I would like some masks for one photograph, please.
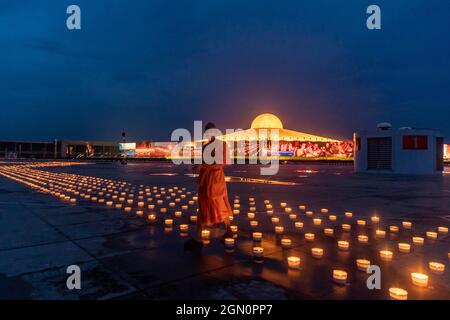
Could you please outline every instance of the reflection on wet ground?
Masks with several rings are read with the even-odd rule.
[[[111,163],[42,167],[0,166],[0,269],[0,298],[75,299],[147,298],[154,299],[386,299],[390,298],[389,287],[399,287],[407,291],[409,299],[450,298],[448,217],[450,204],[450,180],[449,176],[427,177],[353,175],[351,166],[285,164],[276,177],[261,177],[257,166],[228,166],[225,173],[234,181],[249,183],[228,183],[229,193],[233,208],[233,224],[237,229],[233,247],[226,249],[218,240],[223,231],[213,227],[201,253],[183,251],[183,242],[195,233],[196,199],[195,176],[190,167],[157,162],[122,165]],[[381,290],[368,290],[366,285],[367,273],[358,269],[357,261],[367,260],[382,267]],[[75,293],[66,289],[66,266],[77,263],[82,269],[83,289]],[[410,273],[422,273],[428,276],[426,287],[414,285]],[[346,278],[340,285],[332,278],[335,269],[345,271]],[[299,268],[288,265],[296,260],[288,257],[298,257]],[[388,250],[393,256],[392,261],[385,261]],[[308,179],[298,178],[299,174],[307,175]]]

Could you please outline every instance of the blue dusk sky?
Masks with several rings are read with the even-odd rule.
[[[192,129],[193,120],[214,121],[219,128],[248,128],[255,115],[265,112],[277,113],[286,128],[337,138],[350,138],[354,130],[376,127],[377,122],[388,121],[396,127],[407,126],[433,128],[442,132],[449,142],[450,131],[450,0],[397,0],[393,1],[301,0],[87,0],[0,0],[0,103],[1,111],[0,140],[33,140],[70,139],[118,140],[124,127],[130,139],[170,140],[171,130],[182,127]],[[66,7],[71,4],[80,5],[82,30],[71,31],[66,28]],[[382,30],[366,29],[366,7],[374,3],[381,7]]]

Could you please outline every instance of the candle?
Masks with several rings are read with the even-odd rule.
[[[312,216],[313,215],[313,211],[307,211],[304,213],[308,216]]]
[[[306,209],[306,205],[300,205],[297,207],[301,210],[305,210]]]
[[[440,275],[444,273],[445,269],[445,265],[443,263],[435,262],[430,262],[428,263],[429,269],[430,269],[432,273]]]
[[[144,202],[138,202],[138,207],[144,207]]]
[[[336,215],[329,215],[329,217],[328,217],[330,221],[336,221],[337,219]]]
[[[423,246],[424,244],[424,238],[422,237],[413,237],[412,240],[413,240],[413,244],[417,246]]]
[[[263,253],[264,251],[263,247],[262,247],[256,246],[258,247],[253,247],[253,257],[257,258],[261,258],[263,257]]]
[[[131,212],[132,208],[130,207],[124,207],[124,211],[127,212]]]
[[[253,207],[249,207],[249,211],[253,212],[256,211],[256,207],[252,206]]]
[[[407,243],[398,243],[398,248],[401,253],[410,253],[411,245]]]
[[[77,201],[76,198],[70,198],[70,202],[73,203],[75,203]]]
[[[173,224],[173,219],[165,219],[165,225],[168,226],[172,226]]]
[[[240,204],[239,203],[235,203],[234,206],[234,208],[240,208]]]
[[[314,241],[315,237],[315,234],[313,233],[305,233],[305,235],[304,236],[306,241],[310,242]]]
[[[271,209],[274,207],[270,204],[266,204],[266,209]]]
[[[386,261],[392,261],[393,256],[393,252],[389,250],[380,250],[379,253],[381,260]]]
[[[352,212],[345,212],[345,217],[350,218],[354,215],[353,214]]]
[[[287,203],[285,202],[281,202],[280,204],[281,208],[282,206],[283,208],[287,206]]]
[[[332,228],[325,228],[324,231],[325,235],[329,236],[333,236],[334,234],[334,229]]]
[[[234,225],[232,225],[231,224],[230,229],[233,233],[237,233],[238,231],[238,226]]]
[[[322,219],[318,218],[314,218],[313,220],[313,224],[316,226],[320,226],[322,222]]]
[[[392,225],[392,226],[389,227],[390,232],[397,233],[399,231],[399,227],[397,226]]]
[[[287,259],[288,263],[288,267],[292,269],[298,269],[300,268],[300,264],[301,260],[299,257],[295,256],[289,256]]]
[[[438,227],[438,232],[441,234],[447,234],[448,232],[448,227],[445,227],[442,226]]]
[[[378,223],[380,220],[381,219],[377,216],[372,216],[371,219],[372,223]]]
[[[302,229],[304,225],[304,223],[299,221],[295,222],[295,228],[300,229]]]
[[[225,243],[225,247],[228,248],[234,248],[235,243],[235,239],[233,238],[226,238],[224,239]]]
[[[116,206],[114,207],[118,208],[122,208],[122,204],[120,203],[118,203],[114,205]]]
[[[404,229],[409,229],[407,230],[411,229],[412,225],[412,222],[408,221],[404,221],[403,220],[402,225]]]
[[[370,267],[371,263],[369,260],[365,259],[357,259],[356,261],[357,269],[360,271],[367,272],[367,269]]]
[[[379,238],[385,238],[386,232],[383,230],[377,229],[376,232],[376,237]]]
[[[198,218],[197,215],[191,215],[190,218],[191,223],[192,222],[196,222]]]
[[[282,240],[281,238],[281,244],[282,248],[290,248],[292,244],[292,243],[291,239],[287,238],[283,238]]]
[[[407,300],[408,293],[406,290],[399,288],[394,287],[389,289],[389,292],[391,300]]]
[[[144,212],[141,210],[137,210],[136,213],[136,215],[141,216],[142,216]]]
[[[328,213],[328,209],[326,208],[321,208],[320,212],[323,213]]]
[[[282,226],[275,226],[275,233],[278,234],[282,234],[284,231],[284,227]]]
[[[180,224],[179,227],[181,232],[187,232],[189,227],[189,225],[187,224]]]
[[[249,219],[254,219],[255,217],[255,213],[249,212],[247,215]]]
[[[343,231],[348,232],[351,230],[351,225],[349,224],[342,224],[342,227]]]
[[[240,212],[240,210],[238,209],[234,209],[233,212],[233,214],[239,214]]]
[[[206,230],[202,230],[201,233],[202,240],[203,239],[209,239],[210,235],[210,230],[204,229]]]
[[[253,220],[251,221],[250,222],[250,226],[253,227],[257,227],[258,225],[258,221]]]
[[[108,206],[112,206],[113,204],[113,202],[111,201],[107,201],[106,204]]]
[[[411,273],[411,279],[413,284],[420,287],[427,287],[428,285],[428,275],[420,273]]]
[[[265,212],[269,215],[272,215],[273,214],[273,210],[268,210]]]
[[[270,204],[270,200],[264,200],[264,204]]]
[[[149,209],[151,210],[155,208],[155,205],[153,204],[149,204],[148,206],[148,210]]]
[[[333,272],[333,281],[338,284],[343,285],[345,285],[347,281],[347,272],[342,270],[336,269],[334,269]]]
[[[291,213],[292,212],[292,208],[288,207],[286,207],[285,210],[286,213]]]
[[[339,242],[338,240],[338,246],[339,250],[346,251],[349,249],[349,242],[344,240],[340,240]]]
[[[437,233],[432,231],[428,231],[427,233],[426,231],[426,235],[428,239],[436,240],[438,236],[438,234]]]
[[[149,214],[147,218],[148,218],[148,220],[152,222],[156,221],[156,215],[154,214]]]
[[[357,221],[357,225],[363,227],[366,225],[366,221],[361,219],[360,219],[358,220]]]
[[[256,241],[257,242],[262,240],[262,236],[263,236],[262,232],[253,232],[252,235],[253,241]]]
[[[323,257],[324,251],[322,248],[317,248],[317,247],[315,248],[311,248],[311,253],[313,257],[319,259]]]

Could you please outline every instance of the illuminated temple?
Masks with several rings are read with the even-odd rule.
[[[343,141],[292,130],[284,128],[281,120],[275,115],[268,113],[258,115],[252,122],[250,129],[242,130],[221,136],[220,139],[228,142],[233,141],[237,142],[239,141],[244,142],[243,147],[247,156],[252,155],[262,150],[259,144],[252,143],[252,141],[265,141],[265,147],[270,150],[273,140],[277,140],[278,144],[278,155],[286,157],[299,158],[351,158],[353,153],[353,145],[352,141]]]

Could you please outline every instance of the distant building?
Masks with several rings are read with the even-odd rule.
[[[121,153],[118,142],[94,141],[70,140],[63,140],[61,148],[61,157],[66,158],[102,158],[119,157]]]
[[[259,115],[253,120],[249,129],[237,131],[217,137],[220,139],[229,142],[236,142],[235,150],[247,156],[257,155],[260,151],[273,152],[272,141],[276,141],[279,149],[274,151],[279,155],[288,158],[296,158],[300,159],[304,158],[317,159],[348,159],[352,157],[353,153],[353,141],[343,141],[332,138],[320,136],[284,128],[281,120],[275,115],[269,113],[265,113]],[[237,142],[242,142],[244,150],[238,150]],[[265,147],[258,143],[265,140]],[[263,146],[267,149],[263,150]]]
[[[18,158],[43,159],[68,158],[101,158],[120,157],[119,144],[116,142],[93,141],[63,140],[55,140],[52,142],[18,141],[0,141],[0,158],[7,158],[11,159]]]
[[[59,158],[61,154],[61,141],[54,140],[53,142],[42,142],[20,141],[0,141],[0,158],[34,158],[38,159],[43,158]]]
[[[443,171],[444,146],[443,141],[443,137],[436,131],[428,129],[402,128],[396,130],[392,129],[390,124],[383,123],[378,125],[378,131],[369,132],[365,131],[358,132],[354,134],[354,143],[355,147],[354,158],[354,172],[409,174],[437,174]]]

